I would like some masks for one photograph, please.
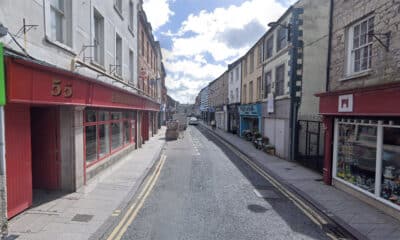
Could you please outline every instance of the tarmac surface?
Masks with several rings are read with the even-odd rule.
[[[329,239],[323,230],[317,225],[269,182],[242,161],[237,155],[205,133],[200,132],[199,127],[189,126],[182,139],[167,142],[165,149],[166,160],[158,181],[134,220],[125,233],[122,239],[189,239],[193,240],[202,239],[323,239]]]

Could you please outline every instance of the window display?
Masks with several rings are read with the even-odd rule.
[[[375,180],[376,162],[377,140],[377,126],[366,126],[359,124],[344,124],[340,123],[338,131],[338,146],[337,167],[336,176],[360,188],[372,193],[375,193]]]
[[[383,130],[382,167],[382,183],[380,196],[385,199],[390,201],[395,204],[400,205],[400,128],[388,127],[384,127]]]

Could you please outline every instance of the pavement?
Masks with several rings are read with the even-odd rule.
[[[245,240],[272,239],[306,239],[329,239],[321,228],[312,222],[294,203],[281,193],[274,186],[245,163],[230,149],[193,126],[189,126],[185,132],[184,137],[174,141],[168,141],[163,153],[166,157],[159,179],[140,210],[121,239],[126,240],[134,239],[139,240],[222,240],[241,239]]]
[[[93,235],[103,231],[104,224],[119,216],[117,209],[124,209],[132,199],[143,181],[159,158],[162,150],[165,144],[165,127],[162,127],[157,134],[138,149],[133,151],[122,159],[99,174],[92,179],[84,186],[74,193],[68,194],[57,193],[51,197],[54,198],[40,205],[29,209],[9,221],[9,235],[5,239],[30,240],[71,240],[90,239]]]
[[[248,157],[259,166],[278,178],[278,180],[308,201],[317,208],[328,215],[334,222],[351,232],[359,239],[394,240],[400,239],[400,221],[392,217],[387,215],[370,205],[332,186],[327,185],[322,182],[322,176],[315,172],[304,167],[296,162],[284,160],[267,154],[259,150],[255,149],[251,143],[237,136],[219,129],[213,130],[201,122],[201,126],[208,128],[216,134]]]

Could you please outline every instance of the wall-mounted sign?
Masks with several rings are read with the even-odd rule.
[[[70,83],[66,83],[63,87],[61,80],[55,79],[54,79],[52,83],[51,90],[51,95],[54,96],[61,96],[61,95],[66,98],[71,98],[73,94],[72,84]]]
[[[338,97],[338,112],[353,112],[353,94],[350,94],[346,95],[342,95]]]
[[[268,113],[274,113],[274,95],[271,93],[268,94],[267,110]]]
[[[242,115],[260,115],[261,113],[261,105],[259,104],[250,104],[248,105],[240,105],[239,108],[239,114]]]

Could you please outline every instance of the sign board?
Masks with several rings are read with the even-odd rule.
[[[239,114],[242,115],[260,115],[261,111],[261,105],[259,104],[250,104],[248,105],[240,105],[239,108]]]
[[[268,94],[267,110],[268,113],[274,113],[274,95],[271,93]]]
[[[4,106],[6,103],[6,99],[5,84],[5,80],[4,63],[4,52],[3,43],[0,43],[0,106]]]
[[[338,97],[338,112],[353,112],[353,94],[349,94],[345,95],[342,95]]]

